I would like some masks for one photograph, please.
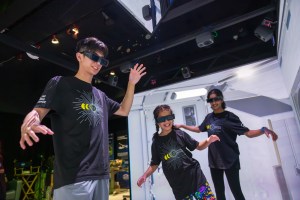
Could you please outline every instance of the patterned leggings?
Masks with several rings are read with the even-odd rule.
[[[199,189],[198,187],[198,190],[196,192],[185,197],[183,200],[194,200],[192,199],[199,200],[216,200],[216,199],[207,181],[204,186],[203,184]]]

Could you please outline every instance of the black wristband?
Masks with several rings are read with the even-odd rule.
[[[265,133],[266,127],[263,127],[259,130],[263,133]]]

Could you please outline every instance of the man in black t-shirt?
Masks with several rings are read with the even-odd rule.
[[[79,69],[74,77],[55,77],[50,80],[35,107],[25,118],[21,128],[21,134],[20,145],[22,149],[26,148],[25,142],[29,147],[40,140],[35,133],[40,133],[53,135],[53,142],[55,155],[54,172],[54,200],[108,200],[109,176],[108,118],[112,115],[128,116],[133,100],[135,86],[142,76],[146,74],[145,69],[142,64],[136,64],[130,71],[128,86],[125,96],[121,104],[118,103],[109,98],[101,91],[91,85],[93,76],[97,74],[103,66],[107,66],[108,62],[105,58],[107,54],[107,48],[105,44],[96,38],[87,38],[77,42],[76,53],[76,57],[79,64]],[[51,129],[39,123],[46,115],[51,110]]]
[[[207,102],[210,103],[213,112],[208,114],[200,126],[174,125],[178,128],[183,128],[195,132],[207,132],[209,136],[214,134],[220,138],[220,142],[211,144],[208,148],[208,153],[209,165],[213,182],[214,184],[216,195],[218,200],[225,200],[225,190],[223,174],[225,173],[231,190],[236,200],[244,200],[245,198],[242,192],[240,184],[239,175],[240,165],[239,156],[240,152],[236,140],[238,135],[245,135],[250,138],[256,137],[265,134],[269,137],[271,136],[274,141],[278,138],[277,134],[265,127],[257,130],[250,130],[242,124],[238,116],[231,112],[225,110],[226,106],[224,101],[223,95],[221,91],[217,89],[212,89],[207,95]]]

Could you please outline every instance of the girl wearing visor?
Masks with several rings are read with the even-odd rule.
[[[161,105],[156,107],[153,113],[156,123],[156,131],[154,134],[151,148],[152,156],[151,162],[149,167],[143,175],[138,179],[137,184],[140,187],[146,180],[158,167],[161,162],[162,164],[163,171],[172,189],[176,200],[194,200],[192,199],[200,200],[204,199],[211,200],[216,200],[205,177],[201,169],[198,161],[192,158],[192,153],[189,151],[198,150],[203,150],[215,141],[219,141],[219,137],[215,135],[212,135],[203,141],[199,142],[190,137],[186,132],[174,128],[173,123],[175,116],[168,105]]]
[[[278,138],[277,134],[265,127],[257,130],[250,130],[242,124],[238,116],[231,112],[225,110],[226,106],[224,101],[222,92],[217,89],[212,89],[207,96],[207,102],[210,103],[213,112],[208,114],[200,126],[174,125],[178,128],[183,128],[195,132],[207,132],[209,136],[214,134],[219,136],[221,142],[215,143],[209,146],[208,151],[208,157],[211,174],[215,189],[217,200],[225,200],[225,191],[223,174],[225,173],[231,190],[235,199],[238,200],[244,200],[245,198],[241,189],[239,177],[239,172],[240,166],[238,145],[236,139],[238,135],[245,135],[250,138],[256,137],[264,134],[268,137],[271,136],[274,141]]]

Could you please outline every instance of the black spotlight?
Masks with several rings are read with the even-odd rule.
[[[171,100],[175,100],[177,96],[175,92],[173,92],[170,97]]]
[[[264,19],[260,25],[256,28],[254,32],[255,36],[262,40],[262,41],[266,42],[270,40],[273,36],[274,29],[275,25],[274,27],[275,22],[272,21],[267,19]]]
[[[189,67],[182,67],[181,70],[182,76],[186,79],[191,77],[191,73]]]
[[[201,48],[208,46],[214,43],[214,39],[212,33],[210,32],[206,32],[201,34],[197,36],[196,37],[196,42],[198,47]]]
[[[113,86],[116,86],[118,82],[118,76],[114,75],[110,75],[108,79],[108,83]]]
[[[142,9],[143,18],[147,21],[148,21],[152,19],[151,11],[151,7],[149,5],[145,5]]]

